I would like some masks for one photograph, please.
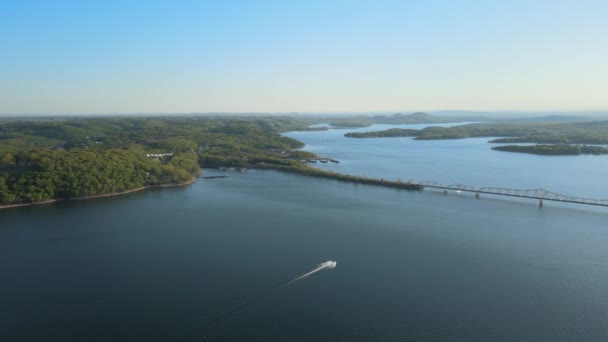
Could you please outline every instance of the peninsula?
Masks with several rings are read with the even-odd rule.
[[[608,148],[599,146],[575,145],[555,145],[540,144],[536,145],[513,145],[497,146],[492,148],[493,150],[511,152],[527,153],[541,155],[581,155],[585,154],[600,155],[608,154]]]
[[[8,121],[0,125],[0,207],[44,203],[55,200],[89,198],[127,193],[147,188],[190,184],[201,172],[201,168],[257,168],[272,169],[343,181],[413,190],[424,188],[414,183],[351,176],[317,169],[307,165],[306,160],[319,157],[312,153],[296,150],[304,146],[302,142],[280,135],[280,132],[303,129],[315,122],[289,117],[264,117],[128,117],[45,119]]]
[[[418,134],[419,130],[411,129],[407,129],[394,128],[386,130],[381,131],[361,132],[351,132],[344,135],[345,137],[356,138],[372,138],[395,137],[414,137]]]

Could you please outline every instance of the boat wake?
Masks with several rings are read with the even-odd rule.
[[[338,262],[330,260],[320,264],[310,271],[297,277],[286,283],[284,281],[277,285],[269,287],[266,291],[248,299],[235,306],[211,319],[207,319],[207,324],[203,327],[197,327],[190,329],[190,332],[178,338],[177,341],[199,341],[202,335],[205,340],[209,336],[214,336],[216,330],[222,322],[224,322],[258,301],[271,294],[273,289],[274,290],[285,287],[293,283],[306,278],[320,271],[334,269]]]
[[[287,283],[287,285],[288,285],[297,281],[308,277],[314,274],[323,270],[330,269],[332,269],[336,267],[337,263],[336,261],[330,261],[332,260],[328,261],[327,261],[320,264],[315,268],[309,272],[295,278]]]

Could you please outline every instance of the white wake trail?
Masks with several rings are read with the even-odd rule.
[[[337,263],[336,261],[330,261],[332,260],[321,263],[316,268],[309,272],[295,278],[287,283],[287,285],[288,285],[299,280],[306,278],[312,275],[313,274],[326,269],[332,269],[336,267]]]
[[[252,305],[257,301],[262,300],[264,296],[270,295],[262,293],[250,298],[213,318],[205,318],[207,324],[201,327],[195,328],[178,338],[178,341],[184,341],[189,340],[214,333],[215,329],[219,326],[219,324],[235,315],[239,312]],[[299,276],[286,283],[284,282],[278,285],[270,287],[268,290],[275,290],[287,286],[292,283],[310,276],[323,270],[336,268],[337,262],[330,260],[317,265],[314,269],[309,272]],[[198,319],[202,320],[205,316],[204,315]]]

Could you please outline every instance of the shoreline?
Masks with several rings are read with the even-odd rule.
[[[406,190],[411,191],[421,191],[426,187],[415,182],[407,182],[388,180],[381,178],[374,178],[358,176],[327,171],[308,166],[306,169],[290,168],[283,168],[279,167],[271,168],[266,168],[262,167],[259,169],[269,169],[287,173],[296,174],[301,176],[328,179],[346,183],[357,184],[361,184]]]
[[[301,176],[308,177],[329,179],[347,183],[372,185],[413,191],[425,189],[417,183],[407,183],[388,180],[354,176],[336,173],[328,173],[311,167],[306,170],[292,169],[288,168],[260,167],[258,165],[257,169],[263,170],[265,169],[294,174]],[[143,191],[147,189],[189,186],[196,182],[199,177],[195,176],[191,179],[182,183],[177,183],[153,185],[144,186],[137,188],[119,192],[71,198],[56,198],[38,202],[0,205],[0,210],[48,204],[64,201],[86,200],[109,197],[118,196]],[[249,167],[255,170],[256,167]]]
[[[137,188],[115,193],[103,194],[79,197],[71,198],[58,198],[46,200],[38,202],[26,203],[11,204],[5,205],[0,205],[0,210],[39,205],[48,204],[54,203],[62,201],[68,201],[85,200],[117,196],[138,192],[148,189],[157,188],[161,188],[178,187],[187,186],[191,185],[196,182],[197,178],[195,175],[193,178],[185,182],[181,183],[176,183],[153,185],[144,186]]]

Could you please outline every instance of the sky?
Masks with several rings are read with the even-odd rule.
[[[294,112],[341,112],[427,110],[608,110],[608,0],[512,0],[508,1],[422,0],[386,1],[382,0],[230,1],[130,1],[0,0],[0,113],[60,113],[69,114],[88,113]]]

